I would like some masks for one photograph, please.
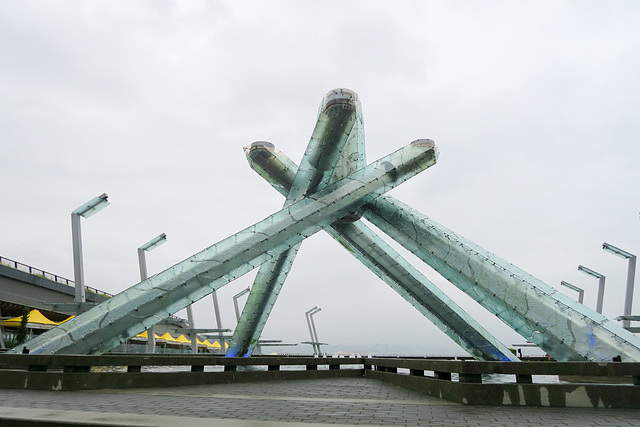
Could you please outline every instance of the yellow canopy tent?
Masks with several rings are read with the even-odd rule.
[[[27,317],[27,323],[33,326],[38,325],[55,326],[60,324],[49,319],[45,316],[38,310],[34,309],[35,310],[31,310]],[[22,320],[22,316],[21,316],[10,319],[1,322],[3,326],[15,327],[19,327]]]
[[[219,349],[221,348],[221,344],[217,340],[210,346],[217,349]],[[229,347],[229,345],[226,341],[225,343],[225,349],[228,349]]]
[[[146,329],[145,331],[135,336],[138,337],[148,339],[148,332]],[[154,333],[155,340],[156,339],[160,339],[161,337],[157,334]]]
[[[191,343],[191,340],[186,338],[184,335],[180,335],[176,340],[177,342],[184,343]]]
[[[159,338],[169,342],[176,342],[176,339],[167,332],[166,333],[159,337]]]

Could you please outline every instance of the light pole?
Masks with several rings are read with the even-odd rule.
[[[107,193],[94,198],[78,208],[71,213],[73,253],[75,290],[75,303],[83,303],[86,301],[84,281],[84,273],[82,251],[82,244],[80,222],[80,217],[88,218],[109,205]],[[80,304],[78,306],[78,312],[81,312]]]
[[[626,316],[631,316],[633,296],[636,262],[636,256],[630,253],[616,247],[605,242],[603,245],[604,250],[622,258],[629,260],[628,267],[626,288],[623,315]],[[622,326],[626,328],[630,326],[630,320],[624,320]]]
[[[307,322],[308,328],[310,335],[311,344],[314,352],[315,355],[316,353],[316,347],[315,342],[316,342],[311,324],[310,317],[309,319],[309,314],[315,310],[319,309],[317,308],[319,307],[315,306],[314,307],[310,309],[305,312],[305,317]]]
[[[312,346],[315,354],[320,355],[320,348],[314,321],[313,320],[312,316],[322,310],[316,306],[305,312],[305,315],[311,339],[310,343]]]
[[[237,294],[233,296],[233,300],[234,306],[237,322],[239,322],[240,318],[240,314],[239,307],[237,301],[237,299],[250,291],[250,287],[247,287],[247,288]]]
[[[219,307],[217,295],[217,291],[213,291],[212,294],[213,306],[214,310],[214,314],[216,321],[216,327],[218,330],[222,330],[222,324]],[[223,339],[223,335],[221,331],[219,337],[218,335],[218,340],[221,346],[222,351],[226,353],[225,343]]]
[[[580,288],[565,281],[561,281],[561,285],[562,285],[577,292],[578,292],[578,302],[583,305],[584,294],[584,290]]]
[[[137,249],[141,281],[146,280],[148,276],[147,272],[146,257],[145,252],[149,252],[166,242],[166,234],[162,233]],[[150,353],[155,353],[155,341],[154,328],[153,325],[147,330],[147,351]]]
[[[605,282],[605,276],[592,270],[581,265],[578,266],[578,271],[582,271],[582,272],[595,278],[599,279],[599,284],[598,295],[597,299],[596,310],[598,313],[602,314],[603,302]]]
[[[313,317],[316,314],[322,310],[318,308],[310,313],[309,312],[309,317],[311,324],[314,336],[314,341],[316,342],[317,352],[318,356],[320,356],[321,352],[320,344],[316,329],[315,324]]]

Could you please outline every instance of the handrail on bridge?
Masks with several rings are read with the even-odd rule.
[[[0,256],[0,264],[31,274],[43,277],[52,281],[70,286],[75,286],[75,282],[72,280],[31,266]],[[89,286],[85,285],[85,289],[92,293],[110,298],[114,295]]]
[[[482,375],[513,375],[516,383],[521,384],[533,384],[533,376],[582,377],[598,377],[614,379],[624,377],[628,378],[630,384],[640,387],[640,363],[636,362],[558,362],[545,360],[520,362],[505,362],[458,360],[444,360],[413,358],[384,358],[375,357],[365,359],[365,370],[409,375],[451,381],[453,376],[457,374],[458,382],[467,383],[483,383]]]
[[[23,263],[4,257],[0,256],[0,264],[23,272],[42,277],[49,280],[72,287],[75,287],[75,282],[72,280]],[[103,296],[107,298],[112,298],[114,295],[104,291],[85,285],[85,289],[89,292],[94,294]],[[179,316],[172,315],[168,318],[182,320]]]

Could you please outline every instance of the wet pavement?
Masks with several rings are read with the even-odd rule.
[[[167,426],[183,425],[188,427],[211,426],[240,427],[244,426],[267,427],[282,425],[316,424],[323,425],[484,426],[640,426],[640,410],[624,409],[564,408],[468,406],[461,405],[367,378],[337,378],[331,379],[276,381],[245,383],[108,390],[70,391],[0,390],[0,425],[20,426],[73,425]]]

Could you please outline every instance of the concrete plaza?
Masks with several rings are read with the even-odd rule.
[[[264,426],[311,424],[327,425],[484,426],[640,426],[640,410],[607,409],[464,406],[367,378],[337,378],[331,379],[278,381],[156,388],[79,391],[44,391],[0,389],[0,425],[15,426],[78,425],[162,426]]]

